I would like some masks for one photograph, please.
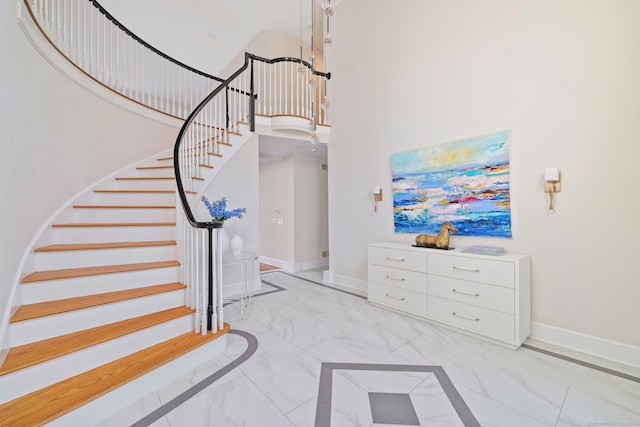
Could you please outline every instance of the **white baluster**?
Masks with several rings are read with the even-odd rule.
[[[201,239],[201,244],[199,252],[198,263],[200,268],[201,280],[201,286],[208,289],[207,270],[207,251],[206,246],[208,246],[207,238],[207,234],[204,230],[200,230],[198,234]],[[203,325],[203,329],[206,330],[208,325],[206,323]]]
[[[202,335],[207,335],[208,317],[209,317],[208,308],[209,294],[208,283],[205,282],[201,288],[203,291],[203,312],[205,315],[203,316]],[[203,252],[201,260],[203,260],[206,258],[207,254]]]
[[[216,276],[214,282],[215,288],[217,295],[217,324],[220,330],[224,328],[223,286],[222,277],[222,255],[220,233],[221,228],[216,229],[216,233],[215,258],[215,268]]]

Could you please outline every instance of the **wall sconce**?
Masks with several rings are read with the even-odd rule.
[[[553,199],[554,193],[559,193],[561,190],[561,178],[559,170],[556,166],[551,168],[546,168],[544,175],[545,185],[544,189],[545,193],[549,193],[550,202],[549,206],[549,210],[554,211]]]
[[[382,191],[380,186],[376,185],[374,188],[373,194],[374,198],[374,212],[377,213],[377,209],[378,203],[382,201]]]

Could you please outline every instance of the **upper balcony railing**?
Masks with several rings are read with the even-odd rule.
[[[185,119],[201,101],[225,80],[189,66],[168,56],[137,36],[115,18],[95,0],[23,0],[32,18],[48,41],[70,62],[87,75],[107,88],[139,104],[174,117]],[[260,94],[255,113],[268,116],[289,115],[308,118],[318,124],[328,124],[327,111],[321,108],[325,82],[323,78],[318,78],[316,91],[311,91],[307,86],[309,79],[295,78],[298,68],[293,58],[282,58],[278,61],[262,59],[255,70],[256,93]],[[306,68],[300,71],[308,78],[310,70]]]

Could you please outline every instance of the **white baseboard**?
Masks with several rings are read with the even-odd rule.
[[[640,368],[640,347],[628,344],[606,339],[535,322],[532,322],[532,326],[530,338],[560,347],[631,366]]]
[[[301,262],[296,262],[293,264],[294,270],[292,271],[296,272],[313,269],[324,268],[328,268],[329,264],[329,258],[322,258],[316,260]]]
[[[327,282],[332,286],[342,289],[346,291],[354,293],[358,295],[366,297],[367,296],[368,282],[361,280],[352,278],[347,276],[339,275],[327,270],[328,271],[323,272],[323,281]],[[329,280],[327,281],[327,275]]]
[[[268,257],[260,255],[259,260],[262,263],[268,264],[282,269],[289,272],[293,272],[294,270],[294,263],[289,262]]]
[[[313,269],[328,267],[329,265],[329,258],[323,258],[315,260],[300,262],[290,262],[276,259],[264,256],[260,256],[260,262],[275,266],[280,268],[288,272],[296,272]]]

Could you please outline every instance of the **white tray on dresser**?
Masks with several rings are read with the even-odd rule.
[[[373,304],[444,326],[514,349],[518,348],[530,333],[530,259],[528,255],[509,253],[497,256],[463,253],[459,250],[441,250],[416,247],[406,244],[384,242],[369,244],[368,299]]]

